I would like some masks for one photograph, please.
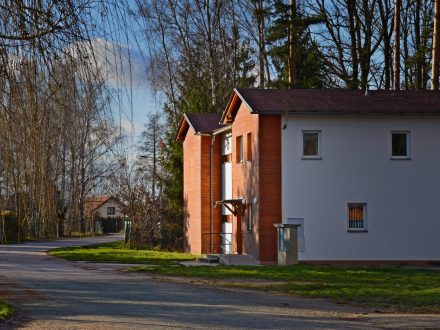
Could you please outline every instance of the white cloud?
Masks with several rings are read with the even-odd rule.
[[[113,87],[119,88],[124,87],[128,88],[133,87],[144,87],[149,85],[146,70],[146,64],[140,51],[103,39],[96,39],[91,41],[77,43],[69,47],[70,53],[75,58],[80,58],[96,65],[104,79]]]
[[[126,118],[123,118],[120,123],[121,128],[123,133],[130,136],[135,136],[139,135],[142,131],[142,127],[137,123]]]

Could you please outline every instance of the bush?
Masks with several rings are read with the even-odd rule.
[[[16,243],[22,240],[25,236],[24,230],[22,229],[20,234],[20,226],[19,219],[14,212],[6,211],[2,212],[1,222],[2,228],[1,232],[2,232],[1,242],[9,244],[10,243]]]

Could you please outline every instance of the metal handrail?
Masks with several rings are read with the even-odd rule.
[[[235,235],[232,233],[226,233],[216,232],[214,233],[206,232],[201,234],[204,236],[208,235],[212,235],[212,238],[217,237],[221,239],[221,242],[225,242],[225,244],[220,244],[220,249],[222,253],[222,254],[229,255],[229,259],[231,259],[231,255],[234,254],[234,239]],[[228,239],[227,235],[231,235],[231,239],[232,240]],[[210,241],[206,244],[210,245]],[[230,247],[230,249],[227,248]]]
[[[221,244],[220,247],[223,250],[224,254],[228,255],[229,261],[229,266],[231,263],[231,257],[233,250],[233,242],[232,242],[225,236],[230,234],[233,239],[233,234],[231,233],[220,233],[220,237],[222,238],[222,243],[224,238],[226,244]],[[229,246],[229,250],[228,252],[226,248]]]

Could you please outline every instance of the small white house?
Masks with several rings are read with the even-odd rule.
[[[107,232],[115,232],[120,231],[122,227],[121,220],[124,216],[121,210],[121,204],[116,198],[106,195],[101,196],[93,196],[86,198],[85,205],[86,212],[88,216],[94,223],[94,230],[96,233]]]

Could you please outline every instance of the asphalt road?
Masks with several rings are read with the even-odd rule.
[[[440,315],[413,315],[378,313],[370,309],[334,304],[323,300],[298,298],[290,296],[240,290],[225,289],[184,283],[176,283],[142,274],[125,271],[126,266],[75,262],[70,262],[49,256],[44,252],[54,247],[112,241],[122,237],[115,235],[103,237],[52,241],[5,246],[0,246],[0,297],[10,302],[18,310],[18,317],[11,321],[0,325],[2,329],[137,329],[164,328],[267,328],[325,328],[330,329],[353,328],[440,328]]]

